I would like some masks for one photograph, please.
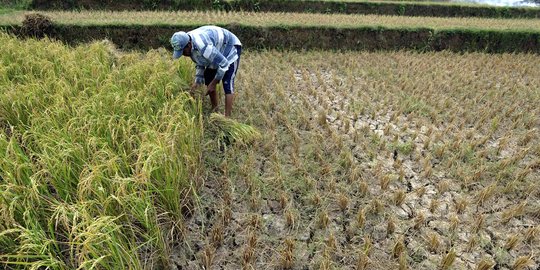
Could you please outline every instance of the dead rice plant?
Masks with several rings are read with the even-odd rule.
[[[401,206],[405,200],[406,198],[406,192],[404,190],[400,189],[394,193],[393,200],[394,205],[399,206]]]
[[[402,252],[399,257],[398,262],[398,269],[401,270],[405,270],[409,269],[409,264],[407,259],[408,257],[407,252]]]
[[[510,250],[514,249],[519,243],[521,239],[522,238],[518,235],[520,234],[513,234],[507,239],[505,243],[504,248],[509,251]]]
[[[394,244],[394,246],[392,249],[392,256],[395,258],[399,258],[399,257],[405,250],[405,241],[402,235],[396,241]]]
[[[527,203],[527,201],[523,201],[523,202],[516,206],[508,209],[504,211],[503,212],[501,215],[501,221],[503,224],[507,224],[511,219],[522,216],[525,212],[525,208]]]
[[[441,242],[437,233],[433,232],[432,232],[427,235],[427,239],[426,240],[428,244],[428,250],[433,253],[438,253],[441,246]]]
[[[532,256],[519,256],[514,262],[511,268],[513,270],[519,270],[524,269],[532,265],[535,262],[532,260]]]
[[[442,258],[440,269],[445,270],[450,269],[456,257],[456,253],[454,249],[453,248],[448,251],[448,253]]]
[[[364,270],[368,269],[369,262],[369,258],[364,251],[360,251],[358,257],[356,264],[356,269],[359,270]]]
[[[488,270],[492,269],[495,265],[495,261],[494,263],[492,260],[485,258],[478,263],[476,270]]]
[[[485,216],[482,214],[478,214],[480,215],[477,215],[474,221],[472,228],[472,232],[475,234],[479,232],[482,228],[484,224],[485,220]]]
[[[357,225],[359,229],[363,229],[365,224],[366,219],[365,212],[365,208],[361,208],[358,212],[357,217]]]
[[[286,238],[284,244],[285,246],[281,252],[281,269],[292,269],[294,265],[294,261],[295,259],[294,254],[295,244],[295,240],[291,238]]]
[[[530,244],[536,241],[536,240],[540,234],[540,226],[532,226],[534,227],[529,227],[525,232],[525,234],[524,239],[526,243]]]
[[[213,246],[209,245],[207,245],[200,256],[201,263],[203,267],[203,269],[211,269],[215,256],[215,249]]]
[[[418,213],[414,219],[414,223],[413,228],[416,230],[420,229],[421,227],[425,225],[425,221],[426,222],[424,213],[420,212],[421,213]]]
[[[439,206],[440,202],[440,201],[434,198],[430,202],[429,209],[430,213],[434,214],[437,210]]]
[[[486,187],[480,191],[477,195],[475,200],[476,202],[479,206],[483,206],[484,203],[496,194],[497,185],[496,183],[492,183],[492,184]]]
[[[392,216],[388,218],[387,222],[387,226],[386,231],[387,237],[394,233],[396,228],[396,226],[394,218]]]

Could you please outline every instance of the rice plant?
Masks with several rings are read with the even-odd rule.
[[[186,78],[175,78],[178,71],[187,67],[174,65],[159,51],[150,51],[146,55],[118,53],[108,42],[98,42],[73,48],[48,40],[19,40],[1,33],[1,63],[0,122],[7,128],[0,133],[0,192],[1,234],[0,263],[10,268],[40,268],[63,269],[88,268],[115,269],[119,268],[144,269],[168,265],[172,243],[180,238],[170,235],[183,229],[183,212],[185,207],[193,204],[200,167],[202,124],[200,104],[181,91]]]

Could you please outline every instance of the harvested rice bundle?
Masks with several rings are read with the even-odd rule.
[[[209,123],[218,129],[218,137],[227,143],[237,142],[244,145],[248,144],[260,139],[261,135],[259,131],[255,128],[249,125],[241,123],[235,120],[228,118],[221,114],[217,113],[212,113],[209,119]]]

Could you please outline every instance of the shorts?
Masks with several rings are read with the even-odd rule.
[[[222,80],[223,82],[223,87],[225,94],[234,94],[234,82],[238,68],[242,49],[241,46],[235,46],[237,50],[238,57],[236,61],[230,64],[228,70],[226,71]],[[204,72],[205,85],[207,85],[214,79],[217,72],[217,69],[206,68]]]

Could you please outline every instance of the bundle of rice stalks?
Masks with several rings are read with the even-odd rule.
[[[241,123],[235,120],[228,118],[221,114],[217,113],[212,113],[209,118],[209,124],[217,129],[217,137],[220,143],[239,143],[245,145],[253,142],[260,139],[261,135],[259,131],[255,128],[249,125]]]

